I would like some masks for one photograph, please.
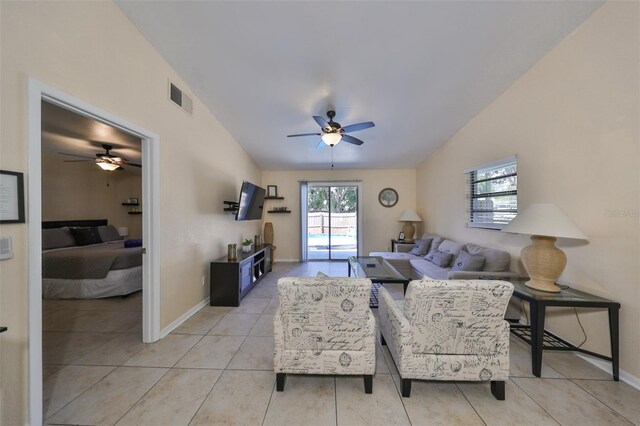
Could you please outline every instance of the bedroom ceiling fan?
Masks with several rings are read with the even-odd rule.
[[[363,145],[363,141],[350,135],[346,134],[347,133],[358,131],[373,127],[376,125],[371,121],[348,125],[343,127],[340,123],[333,121],[336,113],[332,110],[327,111],[328,123],[322,116],[313,116],[313,118],[321,128],[321,133],[308,133],[288,135],[286,137],[298,137],[315,135],[316,136],[321,136],[322,141],[317,147],[321,147],[323,143],[331,147],[333,147],[341,141],[356,145]]]
[[[64,160],[64,162],[84,162],[93,161],[103,170],[108,171],[123,170],[123,166],[143,167],[140,164],[132,163],[125,158],[111,154],[110,152],[113,148],[113,146],[108,144],[102,144],[102,148],[106,151],[103,153],[96,153],[96,158],[73,154],[60,152],[61,155],[83,158],[83,160]]]

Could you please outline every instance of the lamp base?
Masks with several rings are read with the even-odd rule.
[[[531,237],[532,244],[522,249],[521,254],[521,258],[525,268],[531,279],[524,284],[529,287],[538,290],[556,293],[562,291],[555,283],[566,266],[566,256],[564,252],[555,246],[556,237],[539,236],[535,235]]]
[[[404,233],[405,237],[405,241],[410,242],[412,242],[415,231],[415,229],[414,225],[410,222],[405,222],[404,227],[403,225],[402,232]]]

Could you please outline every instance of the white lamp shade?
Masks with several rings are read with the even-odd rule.
[[[405,222],[422,222],[421,218],[415,211],[411,209],[406,209],[401,216],[398,220],[398,221]]]
[[[119,234],[121,237],[125,237],[129,235],[129,228],[127,227],[118,227],[117,230]]]
[[[554,204],[541,204],[531,204],[516,216],[502,231],[504,232],[543,236],[587,240],[586,236],[564,212]]]
[[[329,145],[330,146],[334,146],[341,141],[342,137],[343,136],[339,133],[324,133],[321,138],[325,144]]]

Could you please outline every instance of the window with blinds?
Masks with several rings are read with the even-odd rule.
[[[494,229],[501,229],[509,223],[517,214],[517,160],[515,156],[465,171],[467,175],[468,219],[467,226],[472,227]]]

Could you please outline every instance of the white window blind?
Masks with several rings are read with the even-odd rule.
[[[467,179],[467,201],[468,219],[467,226],[472,227],[494,229],[501,229],[509,223],[517,214],[517,160],[514,156],[509,158],[474,168],[466,171]]]

